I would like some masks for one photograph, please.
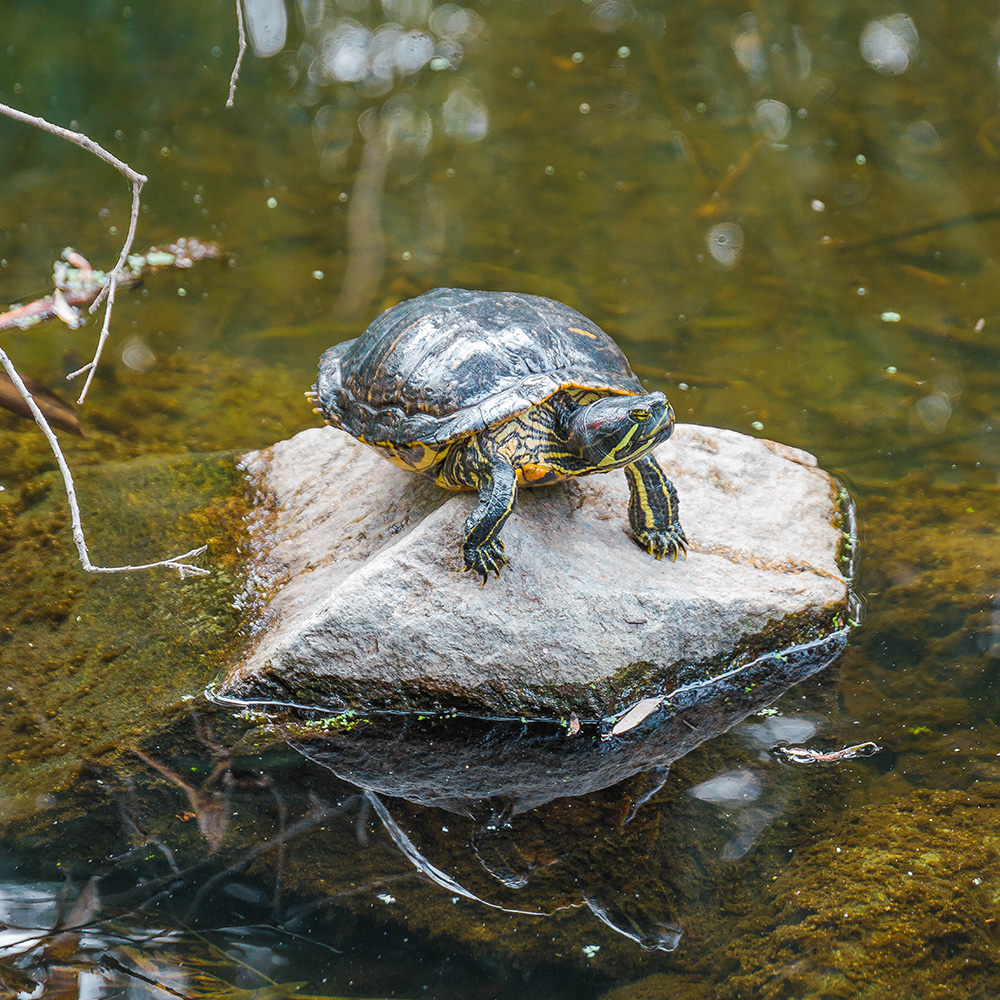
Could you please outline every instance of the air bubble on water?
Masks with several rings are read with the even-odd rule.
[[[758,102],[755,108],[754,121],[754,127],[764,137],[774,142],[782,142],[789,134],[791,123],[791,111],[787,105],[777,100],[769,99]]]
[[[742,229],[736,223],[719,223],[712,227],[707,234],[706,241],[707,248],[712,257],[723,266],[731,267],[736,264],[742,252],[744,237]]]

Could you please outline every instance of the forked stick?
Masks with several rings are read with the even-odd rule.
[[[55,457],[64,483],[71,514],[73,539],[83,568],[90,573],[117,573],[165,567],[177,570],[182,579],[188,575],[207,575],[209,570],[181,561],[204,552],[208,546],[201,546],[181,555],[149,564],[112,567],[96,566],[90,559],[72,475],[54,432],[6,353],[0,347],[0,363],[24,400],[34,419],[44,434]],[[134,239],[138,216],[140,190],[147,179],[84,134],[69,130],[0,103],[0,113],[65,139],[91,152],[123,173],[132,183],[133,191],[132,212],[128,234],[117,263],[105,287],[108,300],[100,339],[94,359],[76,374],[90,371],[79,401],[83,401],[92,379],[108,330],[116,285]],[[99,306],[104,292],[91,304],[91,313]]]

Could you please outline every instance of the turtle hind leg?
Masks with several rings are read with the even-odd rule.
[[[630,534],[636,543],[658,559],[669,554],[675,561],[679,554],[687,556],[687,540],[678,518],[678,497],[675,489],[658,464],[651,452],[633,464],[624,467],[630,490],[629,516]]]
[[[498,577],[501,567],[507,563],[503,543],[499,536],[500,530],[513,509],[516,498],[517,486],[515,470],[507,460],[497,458],[478,472],[471,484],[479,491],[479,504],[466,521],[463,548],[465,571],[473,571],[481,575],[484,586],[491,571]]]

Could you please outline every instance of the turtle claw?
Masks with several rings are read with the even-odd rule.
[[[683,555],[686,559],[687,551],[687,540],[679,523],[670,528],[662,530],[645,529],[638,532],[629,532],[637,544],[659,560],[666,555],[671,557],[672,561],[676,561],[678,555]]]
[[[463,546],[464,568],[463,572],[473,571],[482,576],[482,586],[486,585],[491,570],[498,579],[501,567],[507,564],[507,560],[503,553],[504,546],[501,539],[493,539],[478,547],[467,544]]]

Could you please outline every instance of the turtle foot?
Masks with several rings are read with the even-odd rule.
[[[498,577],[500,568],[508,563],[503,553],[504,547],[502,540],[494,539],[477,547],[467,544],[463,545],[463,554],[465,566],[464,572],[473,571],[481,575],[484,586],[491,571]]]
[[[680,554],[686,558],[687,552],[687,540],[682,529],[678,523],[671,527],[663,530],[644,529],[640,531],[630,531],[631,536],[639,546],[647,551],[658,560],[668,555],[674,562]]]

